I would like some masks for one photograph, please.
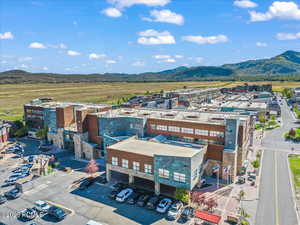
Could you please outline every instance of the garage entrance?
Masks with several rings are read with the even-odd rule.
[[[136,187],[147,191],[154,192],[154,181],[148,180],[149,179],[145,179],[138,177],[134,177],[134,181],[133,185]]]
[[[115,171],[111,170],[111,181],[115,182],[128,183],[129,179],[129,175],[127,174],[122,173]]]
[[[173,197],[175,196],[176,188],[177,187],[173,187],[168,185],[162,184],[160,184],[160,193],[163,195],[170,196],[168,197]]]

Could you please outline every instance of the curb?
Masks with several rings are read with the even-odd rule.
[[[294,205],[297,218],[298,225],[300,221],[300,216],[297,209],[297,207],[298,209],[297,204],[295,200],[296,198],[294,186],[294,180],[292,178],[294,177],[292,177],[290,165],[289,160],[289,155],[296,155],[294,154],[288,153],[287,157],[286,161],[287,159],[288,171],[289,171],[288,174],[289,172],[290,183],[292,191],[292,193],[294,201]]]

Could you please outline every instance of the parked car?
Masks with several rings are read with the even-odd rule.
[[[112,198],[110,199],[115,199],[118,194],[120,191],[116,189],[113,189],[108,195],[108,197]]]
[[[34,205],[35,205],[36,210],[41,213],[46,213],[50,207],[50,205],[43,201],[39,200],[37,201],[36,201]]]
[[[29,157],[28,155],[27,161],[30,162],[34,162],[36,160],[36,156],[32,155],[30,155]]]
[[[240,184],[244,184],[245,182],[245,178],[241,176],[239,177],[238,178],[238,183]]]
[[[168,198],[163,198],[159,203],[156,208],[156,211],[160,213],[165,213],[171,205],[172,204],[172,200]]]
[[[106,184],[107,182],[107,180],[105,176],[99,176],[98,178],[98,182],[102,184]]]
[[[4,193],[6,194],[4,194],[6,198],[11,199],[16,199],[20,197],[21,195],[21,194],[20,190],[15,188],[16,189],[13,189],[7,192]]]
[[[21,214],[19,215],[21,219],[32,220],[36,218],[37,214],[36,210],[32,208],[28,208],[23,210],[19,213]]]
[[[184,208],[180,218],[181,221],[185,222],[189,220],[193,217],[194,213],[194,209],[191,207],[188,207]]]
[[[128,187],[128,185],[123,183],[117,183],[113,185],[113,188],[120,191]]]
[[[136,203],[137,202],[140,195],[139,193],[135,192],[134,192],[128,197],[127,202],[128,204],[132,204],[132,205]]]
[[[9,180],[15,180],[13,179],[17,180],[20,179],[22,174],[20,173],[16,173],[18,174],[14,174],[9,177]]]
[[[83,190],[87,188],[93,184],[95,180],[94,178],[90,177],[85,179],[84,179],[80,185],[79,188],[81,190]]]
[[[119,193],[118,194],[116,197],[116,201],[120,202],[124,202],[133,192],[134,191],[130,188],[127,188],[123,190]]]
[[[147,203],[146,206],[147,209],[155,209],[160,200],[158,196],[152,196]]]
[[[144,207],[149,199],[150,197],[150,195],[144,194],[140,196],[137,202],[137,205],[141,207]]]
[[[55,206],[51,206],[48,210],[47,212],[49,213],[47,214],[59,220],[61,220],[65,218],[67,214],[66,213],[65,211],[60,208]]]
[[[25,167],[30,168],[34,165],[31,163],[27,163],[29,164],[25,164],[21,165],[21,167]]]
[[[167,216],[168,219],[172,220],[176,220],[179,216],[183,208],[183,203],[179,201],[177,201],[173,203],[168,211]]]
[[[7,200],[7,199],[4,195],[0,195],[0,204],[4,204]]]

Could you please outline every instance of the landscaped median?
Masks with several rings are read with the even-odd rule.
[[[288,158],[289,162],[289,165],[291,170],[293,182],[292,182],[294,187],[295,195],[296,199],[295,200],[298,206],[300,206],[300,155],[292,154],[290,154]]]
[[[300,140],[300,127],[296,128],[293,128],[288,132],[284,134],[284,136],[287,140],[291,140],[295,142],[299,142]]]

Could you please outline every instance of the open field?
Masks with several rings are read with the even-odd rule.
[[[84,102],[103,103],[116,103],[123,97],[128,97],[132,95],[145,94],[147,91],[152,92],[158,92],[161,90],[169,90],[183,88],[184,86],[189,87],[209,88],[216,87],[230,87],[245,83],[243,82],[171,82],[165,83],[77,83],[39,84],[10,84],[0,85],[0,118],[13,120],[21,117],[23,113],[23,104],[27,103],[29,100],[40,97],[52,97],[57,100],[64,101]],[[275,91],[279,91],[286,87],[300,87],[300,82],[272,82]],[[252,82],[262,84],[271,82]]]

